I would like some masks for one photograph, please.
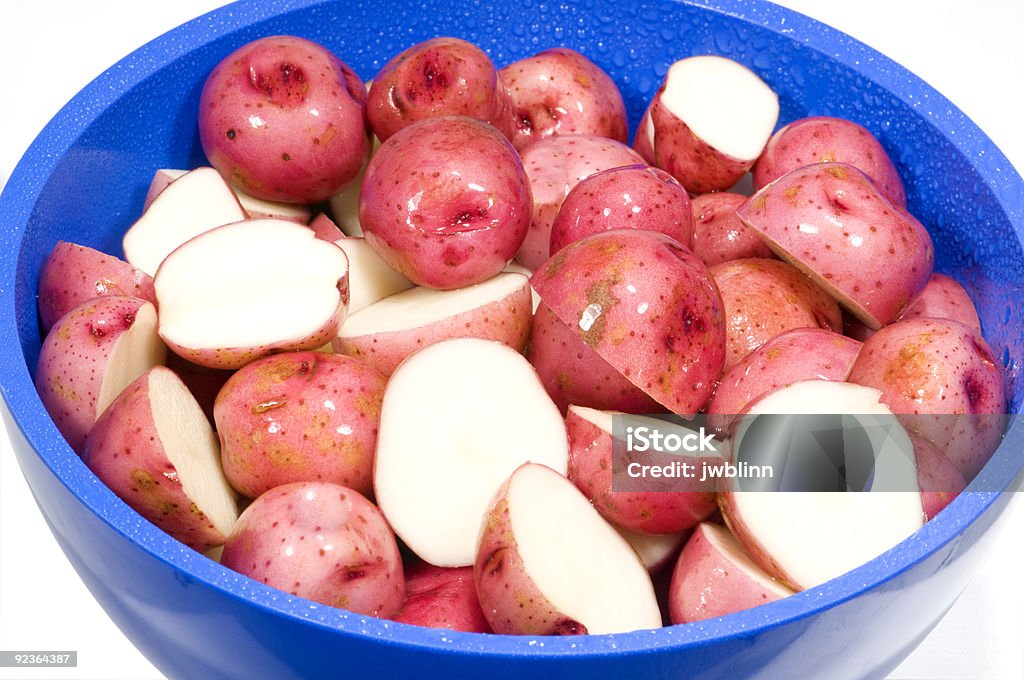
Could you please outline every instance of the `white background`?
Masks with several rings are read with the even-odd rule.
[[[1020,170],[1024,170],[1024,40],[1019,32],[1024,23],[1024,4],[1020,0],[963,2],[950,0],[786,0],[780,3],[831,24],[895,59],[936,87],[981,126]],[[51,116],[87,82],[137,46],[192,17],[224,4],[221,0],[176,0],[144,3],[131,0],[4,0],[0,9],[0,185],[6,180],[20,156]],[[84,588],[47,529],[29,493],[4,433],[0,437],[0,650],[78,650],[78,669],[0,670],[0,679],[145,679],[162,677],[114,626]],[[984,568],[940,625],[892,677],[902,679],[1024,679],[1024,585],[1019,574],[1024,555],[1024,506],[1017,501],[1003,524],[1002,537]]]

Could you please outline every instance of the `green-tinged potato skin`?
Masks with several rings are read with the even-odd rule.
[[[725,371],[729,370],[753,351],[778,334],[796,328],[821,328],[838,332],[842,330],[842,315],[838,304],[831,297],[793,266],[778,260],[752,258],[722,263],[709,269],[721,294],[725,307],[727,333]]]
[[[299,482],[275,487],[252,502],[241,515],[224,546],[221,564],[260,582],[315,602],[378,618],[390,618],[399,611],[405,600],[403,566],[395,537],[379,509],[359,493],[340,485],[322,482]]]
[[[638,414],[662,413],[666,409],[632,383],[610,364],[599,356],[577,333],[557,317],[546,304],[541,301],[533,317],[531,337],[526,355],[549,395],[564,415],[571,404],[605,410],[614,410]]]
[[[332,341],[335,351],[358,359],[373,367],[385,376],[390,376],[404,359],[419,349],[443,340],[462,337],[474,337],[502,342],[519,352],[525,351],[530,332],[532,307],[530,285],[524,285],[510,295],[477,308],[416,328],[348,337],[340,335]]]
[[[552,255],[571,243],[591,234],[618,228],[645,229],[664,233],[685,247],[690,247],[693,233],[693,215],[688,194],[672,176],[659,169],[645,165],[632,165],[605,170],[585,178],[572,188],[564,200],[552,225],[550,251]]]
[[[388,265],[418,285],[439,289],[459,288],[486,280],[503,270],[521,246],[531,219],[532,195],[522,163],[515,149],[494,127],[467,117],[447,116],[425,119],[401,130],[387,140],[369,161],[359,199],[359,219],[366,241]]]
[[[200,552],[222,545],[226,537],[185,493],[176,469],[169,459],[153,418],[150,387],[150,373],[157,371],[172,373],[169,368],[158,366],[134,380],[112,403],[96,423],[87,440],[83,460],[93,473],[109,488],[137,512],[176,539]],[[215,441],[210,431],[211,441]]]
[[[363,362],[347,356],[308,351],[273,355],[253,362],[234,373],[218,394],[214,407],[216,427],[221,443],[222,464],[229,482],[243,496],[254,498],[276,486],[294,482],[331,482],[343,485],[365,495],[371,494],[373,460],[379,423],[381,402],[386,381],[383,375]]]
[[[199,128],[202,147],[211,164],[232,184],[251,196],[271,201],[306,204],[329,199],[357,176],[370,150],[368,129],[365,120],[366,90],[361,80],[350,68],[322,45],[296,36],[268,36],[239,47],[215,67],[204,84],[199,105]]]
[[[583,179],[603,170],[641,163],[643,158],[623,143],[600,136],[579,134],[564,134],[543,139],[528,146],[522,152],[522,162],[531,187],[533,199],[532,216],[528,232],[517,255],[518,261],[528,269],[535,270],[549,258],[552,226],[563,202],[572,188]]]
[[[59,318],[79,305],[95,297],[114,295],[134,297],[155,303],[155,294],[152,277],[124,261],[91,248],[60,240],[54,247],[41,269],[38,293],[38,304],[43,331],[48,331]]]
[[[755,232],[744,225],[736,213],[736,209],[747,200],[747,196],[741,194],[723,191],[701,194],[694,197],[691,202],[694,228],[690,246],[694,253],[709,267],[729,261],[750,258],[775,258],[774,254]]]
[[[906,195],[900,176],[888,154],[871,132],[853,121],[828,116],[816,116],[796,120],[780,129],[771,137],[752,171],[755,190],[763,187],[784,174],[801,167],[820,162],[844,162],[858,168],[874,180],[896,206],[906,207]]]
[[[689,529],[708,517],[717,507],[714,491],[696,490],[702,485],[696,481],[691,484],[695,491],[677,491],[683,480],[673,485],[673,490],[652,489],[648,491],[613,491],[613,435],[603,430],[570,408],[566,417],[566,425],[570,446],[568,477],[592,503],[605,519],[614,524],[634,532],[654,534],[674,533]]]
[[[848,164],[827,162],[802,167],[780,177],[761,189],[736,211],[746,225],[756,231],[781,258],[793,264],[811,277],[865,324],[873,330],[893,321],[928,282],[934,267],[934,247],[928,231],[913,215],[889,200],[879,186],[860,170]]]
[[[977,331],[959,322],[944,319],[914,318],[893,323],[881,329],[865,342],[851,371],[848,381],[882,390],[882,400],[901,420],[908,431],[916,432],[936,445],[958,469],[968,483],[977,475],[1000,442],[1005,424],[1007,408],[1003,373],[990,347]]]
[[[116,295],[89,299],[60,318],[45,338],[38,359],[35,381],[37,391],[44,406],[62,435],[76,452],[82,453],[87,435],[100,415],[98,402],[108,360],[121,335],[131,329],[142,306],[151,304],[143,299]]]
[[[672,239],[658,232],[619,229],[591,235],[563,249],[535,272],[530,282],[541,298],[562,321],[595,352],[658,403],[674,413],[687,414],[699,412],[709,397],[725,363],[726,333],[724,303],[712,277],[698,257]]]
[[[513,142],[518,151],[541,139],[560,134],[591,134],[626,143],[628,122],[623,98],[615,82],[599,67],[578,51],[563,46],[546,50],[508,65],[497,71],[511,98],[515,127]]]
[[[540,590],[526,571],[518,550],[509,515],[507,495],[509,484],[507,480],[498,491],[483,519],[476,560],[473,567],[475,583],[482,611],[494,633],[517,635],[575,635],[588,633],[584,625],[560,613]]]
[[[383,142],[405,127],[420,121],[441,116],[463,116],[488,123],[498,129],[503,136],[512,140],[515,126],[509,94],[490,58],[477,46],[455,37],[437,37],[412,46],[390,59],[375,76],[367,98],[367,117],[375,135]]]
[[[407,597],[402,609],[393,617],[394,621],[427,627],[479,633],[488,633],[492,632],[480,606],[476,591],[472,567],[447,568],[434,566],[424,562],[417,562],[405,569]]]

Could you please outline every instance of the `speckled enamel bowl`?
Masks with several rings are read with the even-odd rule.
[[[145,46],[113,67],[71,101],[34,142],[0,198],[0,376],[11,435],[26,477],[56,537],[90,590],[129,637],[164,673],[177,678],[313,678],[318,677],[421,678],[862,678],[885,674],[927,634],[965,586],[994,537],[990,528],[1009,496],[1001,490],[1021,473],[1024,429],[1015,425],[973,488],[914,536],[873,561],[825,585],[756,609],[707,622],[628,634],[567,638],[484,636],[423,629],[358,616],[296,598],[242,577],[180,545],[128,508],[93,476],[64,442],[37,397],[31,378],[40,344],[34,293],[41,264],[56,241],[63,238],[118,253],[121,234],[140,210],[153,169],[203,163],[195,121],[200,88],[209,69],[236,47],[260,36],[285,33],[306,36],[330,46],[366,79],[399,48],[436,35],[457,35],[482,45],[499,65],[552,45],[579,48],[612,74],[624,92],[633,126],[671,61],[695,53],[721,53],[753,67],[781,96],[781,124],[810,113],[852,117],[874,131],[896,161],[907,186],[910,209],[930,228],[937,246],[937,269],[958,275],[979,302],[986,333],[1009,376],[1009,403],[1019,413],[1024,390],[1019,371],[1024,362],[1024,184],[998,149],[950,103],[907,70],[833,29],[765,2],[736,0],[621,2],[591,0],[405,3],[396,0],[290,1],[239,3],[191,22]]]

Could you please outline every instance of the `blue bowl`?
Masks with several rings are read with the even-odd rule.
[[[139,211],[154,169],[203,164],[195,120],[203,78],[222,57],[249,40],[269,34],[297,34],[325,43],[367,79],[397,50],[435,35],[457,35],[482,45],[500,65],[550,46],[567,45],[583,51],[613,75],[623,90],[634,127],[671,61],[695,53],[721,53],[751,66],[780,94],[782,123],[812,113],[857,119],[877,135],[895,160],[908,188],[910,209],[929,227],[936,243],[938,269],[958,276],[978,302],[987,336],[1007,371],[1009,403],[1018,414],[1024,394],[1020,373],[1024,360],[1024,183],[1000,151],[955,107],[904,68],[833,29],[765,2],[653,0],[644,4],[593,0],[499,2],[497,6],[448,0],[418,7],[394,0],[372,2],[291,0],[273,3],[243,2],[193,21],[143,47],[107,71],[66,106],[32,145],[0,198],[0,371],[8,428],[25,475],[54,534],[88,587],[118,625],[160,670],[177,678],[311,678],[365,673],[370,677],[506,678],[865,677],[885,675],[923,639],[966,585],[994,536],[987,531],[1008,501],[1003,490],[1021,475],[1024,427],[1014,425],[983,474],[946,511],[896,548],[836,580],[770,605],[702,623],[628,634],[566,638],[485,636],[424,629],[359,616],[287,595],[234,573],[177,543],[127,507],[94,477],[61,438],[37,397],[31,380],[40,346],[35,295],[40,265],[60,238],[119,254],[121,235]],[[379,25],[401,27],[386,35]]]

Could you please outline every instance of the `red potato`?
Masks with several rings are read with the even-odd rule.
[[[562,204],[552,224],[550,250],[552,256],[569,244],[591,234],[618,228],[644,229],[664,233],[686,247],[690,247],[693,233],[693,219],[689,195],[676,180],[662,170],[645,165],[634,165],[614,168],[596,173],[583,179],[571,189]]]
[[[214,418],[214,404],[217,396],[223,386],[232,375],[233,371],[213,369],[195,364],[182,358],[173,352],[167,353],[165,365],[179,377],[199,404],[208,420],[213,424]]]
[[[852,121],[834,117],[816,116],[797,120],[783,127],[772,135],[752,171],[755,190],[760,189],[776,179],[798,168],[821,162],[843,162],[858,168],[875,181],[893,204],[906,208],[905,190],[897,170],[884,148],[869,130]]]
[[[375,369],[351,357],[308,351],[277,354],[253,361],[235,372],[219,392],[214,407],[215,424],[221,444],[221,459],[225,475],[233,487],[244,496],[254,498],[276,486],[294,482],[319,481],[341,484],[364,495],[371,495],[373,461],[386,378]]]
[[[844,310],[844,314],[843,333],[850,338],[863,342],[872,336],[876,331],[866,325],[854,316],[848,310]]]
[[[332,196],[329,202],[329,210],[333,220],[347,237],[363,237],[363,232],[359,220],[359,196],[365,175],[366,167],[369,161],[369,157],[357,177],[339,192]],[[380,140],[374,135],[371,140],[371,146],[370,159],[381,146]]]
[[[176,248],[198,235],[216,227],[244,220],[248,217],[233,190],[215,169],[208,167],[201,167],[186,173],[171,183],[157,195],[141,217],[128,229],[122,240],[126,261],[153,277],[160,264]]]
[[[165,168],[156,170],[149,186],[143,205],[143,212],[148,209],[152,202],[167,186],[187,173],[189,170],[181,169],[169,169]]]
[[[673,624],[689,623],[718,617],[744,610],[789,596],[794,592],[764,572],[751,560],[739,543],[726,528],[706,522],[698,525],[682,550],[674,568],[669,595],[669,618]]]
[[[530,341],[526,355],[548,394],[564,415],[571,403],[603,410],[613,410],[631,413],[661,413],[666,409],[634,384],[590,347],[576,332],[554,314],[546,304],[541,301],[534,314]]]
[[[313,231],[316,237],[322,240],[330,242],[335,242],[345,238],[345,235],[332,219],[323,213],[319,213],[316,217],[311,220],[308,225]]]
[[[392,619],[398,622],[428,627],[489,634],[491,630],[480,606],[471,567],[451,568],[436,567],[423,562],[419,562],[406,569],[406,601],[402,608]]]
[[[199,104],[199,128],[201,145],[212,166],[241,191],[256,198],[289,203],[307,204],[329,199],[357,176],[369,152],[369,136],[365,118],[366,92],[363,83],[348,66],[320,44],[295,36],[272,36],[254,40],[226,56],[206,78]]]
[[[951,503],[968,486],[963,474],[936,445],[920,436],[912,433],[911,438],[914,443],[919,485],[921,489],[923,510],[926,520],[931,520],[943,509]]]
[[[442,291],[418,287],[392,295],[350,316],[336,338],[332,341],[336,352],[358,358],[387,376],[391,375],[403,360],[417,350],[441,340],[460,337],[474,337],[502,342],[520,352],[525,349],[531,325],[531,293],[528,279],[520,274],[504,272],[483,282],[465,288]]]
[[[174,352],[193,363],[216,369],[236,369],[255,359],[277,351],[315,349],[331,341],[346,316],[349,297],[347,256],[337,245],[317,239],[311,229],[285,220],[263,219],[234,223],[203,233],[175,250],[161,265],[154,282],[160,313],[159,335]]]
[[[359,493],[343,486],[324,482],[301,482],[279,486],[258,497],[242,513],[224,546],[220,564],[256,580],[289,593],[323,604],[374,617],[391,618],[401,609],[405,598],[403,566],[394,535],[378,508]]]
[[[621,142],[593,135],[558,135],[532,144],[522,151],[522,161],[531,188],[533,200],[532,216],[528,232],[517,255],[519,262],[534,271],[550,257],[551,228],[562,204],[572,188],[581,180],[597,172],[617,167],[632,165],[643,162],[638,154]]]
[[[832,331],[819,328],[798,328],[779,333],[749,354],[724,373],[705,409],[709,415],[733,416],[743,414],[748,406],[763,395],[790,384],[810,379],[846,381],[861,347],[860,342]],[[721,428],[729,419],[709,418],[709,422],[715,422]]]
[[[648,489],[640,491],[613,491],[613,412],[596,410],[573,405],[569,407],[566,419],[566,428],[569,438],[569,452],[568,477],[592,503],[605,519],[621,528],[647,534],[671,534],[689,529],[708,517],[716,508],[715,492],[696,480],[664,479],[646,481]],[[652,426],[662,432],[682,429],[664,421],[652,419]],[[692,456],[698,468],[702,463],[699,456]],[[690,491],[680,490],[686,486],[693,487]],[[711,456],[713,462],[718,462],[718,456]],[[639,422],[635,417],[630,423]]]
[[[841,163],[820,163],[799,169],[781,177],[759,191],[737,210],[740,218],[758,233],[779,256],[798,267],[870,328],[875,329],[894,320],[911,299],[924,287],[931,275],[934,262],[934,249],[929,233],[912,215],[892,203],[869,177],[853,166]]]
[[[653,231],[619,229],[591,235],[566,247],[535,272],[531,282],[545,304],[591,348],[641,390],[674,413],[691,414],[700,410],[710,395],[725,363],[726,334],[724,308],[721,295],[706,267],[691,252],[667,236]]]
[[[737,208],[749,198],[741,194],[722,191],[703,194],[694,197],[691,202],[694,227],[691,246],[692,251],[709,267],[720,263],[747,258],[774,258],[774,254],[755,232],[744,225],[736,213]]]
[[[652,152],[657,166],[672,174],[688,191],[697,194],[729,189],[752,167],[764,148],[777,122],[779,111],[777,95],[759,77],[743,65],[724,57],[707,55],[683,59],[671,65],[648,110],[649,122],[642,126],[638,136],[648,145],[645,151]]]
[[[471,43],[452,37],[438,37],[415,45],[394,56],[375,76],[367,98],[367,117],[377,137],[384,142],[405,127],[417,122],[438,116],[465,116],[492,125],[508,139],[512,139],[515,126],[509,93],[499,78],[496,68],[486,53]]]
[[[491,126],[465,117],[434,117],[402,129],[381,146],[368,165],[359,199],[359,218],[367,243],[394,269],[418,285],[441,289],[461,288],[487,279],[502,271],[518,250],[530,224],[531,192],[523,166],[513,146]]]
[[[40,350],[35,377],[36,388],[44,406],[62,435],[76,452],[81,453],[87,436],[96,420],[124,388],[152,367],[164,363],[166,348],[157,333],[157,314],[154,306],[145,300],[123,296],[105,296],[86,301],[59,319],[46,337]]]
[[[48,331],[59,318],[79,305],[93,298],[112,295],[133,297],[152,302],[156,301],[152,277],[124,261],[91,248],[59,240],[44,263],[40,274],[38,292],[38,306],[43,332]]]
[[[797,328],[821,328],[840,333],[842,329],[842,315],[838,304],[825,292],[793,266],[777,260],[753,258],[722,263],[709,269],[724,303],[727,334],[724,370],[728,371],[752,352],[772,338],[785,331]]]
[[[217,439],[199,405],[172,370],[156,365],[132,382],[98,419],[87,440],[82,460],[102,482],[136,511],[178,540],[198,551],[205,551],[223,544],[238,518],[237,498],[220,469]]]
[[[526,268],[516,261],[514,260],[509,263],[503,271],[506,272],[522,274],[528,278],[528,279],[532,277],[533,271]],[[540,304],[539,297],[531,285],[531,308],[533,313],[535,314]]]
[[[477,591],[484,614],[495,633],[527,635],[566,635],[615,633],[660,627],[662,620],[649,573],[631,547],[567,479],[545,466],[532,463],[519,466],[497,491],[486,512],[481,529],[474,568]]]
[[[345,252],[349,262],[349,285],[350,291],[349,314],[351,315],[387,297],[412,288],[414,284],[387,264],[362,237],[345,237],[332,241]]]
[[[961,284],[951,277],[940,273],[933,273],[928,282],[918,295],[909,303],[899,315],[899,319],[922,318],[944,318],[963,323],[981,334],[981,324],[977,310],[971,298]]]
[[[989,346],[976,330],[955,321],[944,319],[916,318],[896,322],[880,330],[865,342],[849,376],[851,382],[876,388],[882,391],[882,401],[901,417],[904,426],[935,443],[957,468],[968,482],[976,476],[999,444],[1004,430],[1007,409],[1003,374]]]
[[[654,149],[654,129],[651,114],[652,102],[644,112],[633,139],[632,148],[650,165],[657,166],[657,161]]]
[[[512,143],[520,151],[530,144],[550,136],[561,134],[584,134],[602,136],[622,142],[627,142],[627,120],[624,101],[616,84],[603,70],[578,51],[568,48],[560,47],[547,50],[508,65],[497,72],[511,98],[515,127]]]
[[[547,396],[529,364],[520,354],[502,343],[475,338],[443,340],[416,352],[403,362],[389,380],[384,397],[374,470],[374,486],[378,504],[398,536],[425,562],[446,568],[473,565],[480,522],[495,491],[518,466],[532,460],[564,473],[569,455],[563,417]]]
[[[754,452],[762,460],[771,460],[772,475],[767,488],[757,485],[755,490],[744,490],[747,477],[736,477],[722,486],[717,499],[727,525],[757,566],[795,591],[814,587],[849,571],[888,551],[921,527],[924,521],[923,499],[918,482],[912,440],[899,425],[890,409],[880,401],[881,391],[846,382],[806,380],[773,391],[751,405],[731,440],[735,460],[746,460],[744,434],[764,414],[831,414],[855,419],[874,429],[875,438],[884,431],[883,442],[873,441],[870,483],[860,492],[809,490],[800,472],[823,466],[837,470],[834,455],[850,453],[823,449],[814,432],[806,435],[817,440],[818,448],[810,449],[794,439],[755,437],[752,444],[758,449],[767,444],[786,451],[786,458],[779,461],[771,450]],[[845,458],[843,477],[848,466],[855,466],[857,459]],[[798,455],[809,455],[814,451],[813,458],[792,458]],[[789,484],[791,475],[797,480],[795,487]]]
[[[617,532],[630,544],[652,576],[659,574],[668,566],[674,562],[690,534],[689,530],[670,534],[645,534],[630,531],[621,527],[616,527]]]

